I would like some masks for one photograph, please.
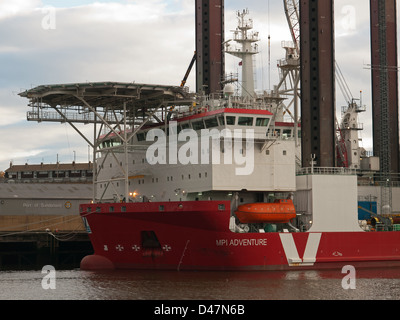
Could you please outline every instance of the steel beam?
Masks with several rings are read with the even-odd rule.
[[[301,86],[302,90],[301,99],[302,134],[302,167],[310,167],[310,162],[313,154],[315,158],[315,166],[322,167],[336,167],[335,152],[335,70],[334,63],[335,59],[334,40],[334,0],[300,0],[300,29],[301,35],[300,39],[301,55]]]
[[[370,0],[371,30],[371,57],[373,117],[373,141],[374,155],[381,158],[381,170],[396,173],[400,171],[399,156],[399,139],[398,84],[397,19],[396,0]],[[388,160],[387,159],[391,160],[387,164],[388,168],[382,168]],[[382,118],[382,114],[386,115],[386,120]],[[384,92],[385,96],[381,96]],[[382,14],[379,13],[384,10]]]
[[[225,69],[224,48],[223,44],[224,40],[224,0],[196,0],[196,44],[197,60],[196,67],[197,71],[196,82],[196,90],[198,93],[203,92],[206,94],[221,92],[223,88],[221,83],[225,75]]]

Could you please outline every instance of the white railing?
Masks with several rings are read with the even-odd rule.
[[[330,167],[311,167],[307,168],[302,168],[297,171],[297,175],[356,175],[358,170],[354,169],[344,168]]]
[[[27,121],[34,121],[65,122],[72,122],[91,123],[95,121],[95,115],[92,113],[80,113],[76,112],[76,113],[72,112],[64,113],[62,115],[57,112],[47,111],[27,111]],[[111,114],[108,114],[102,117],[108,122],[111,123],[116,123],[121,121],[122,117],[117,115],[117,119],[115,119],[115,116]]]

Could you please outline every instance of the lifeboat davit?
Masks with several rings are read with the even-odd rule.
[[[235,213],[240,222],[244,224],[261,223],[287,223],[296,217],[296,213],[294,205],[292,200],[277,200],[273,203],[256,203],[240,205]]]

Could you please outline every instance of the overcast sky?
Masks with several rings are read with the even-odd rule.
[[[11,160],[14,164],[35,163],[55,163],[58,157],[60,162],[88,161],[88,147],[82,138],[67,124],[27,122],[28,101],[18,96],[19,92],[43,84],[107,81],[148,83],[179,85],[184,75],[195,50],[195,31],[194,0],[116,0],[112,1],[44,0],[0,0],[0,63],[1,67],[0,88],[0,133],[2,138],[0,142],[0,171],[8,168]],[[354,96],[358,97],[361,89],[368,110],[360,119],[366,130],[362,135],[364,148],[371,149],[371,97],[370,71],[365,68],[370,62],[369,17],[369,0],[352,1],[336,0],[336,57]],[[235,11],[248,8],[256,30],[260,32],[260,54],[257,60],[258,78],[256,86],[258,90],[268,89],[270,77],[272,85],[278,82],[277,60],[283,58],[285,53],[281,47],[281,40],[291,40],[284,12],[282,0],[249,0],[245,2],[237,0],[225,0],[226,30],[226,40],[231,37],[230,31],[236,27]],[[238,59],[227,57],[226,72],[237,72]],[[271,34],[271,74],[269,75],[267,45],[268,34]],[[187,83],[191,90],[195,90],[194,69]],[[338,111],[344,104],[344,100],[339,90],[337,96]]]

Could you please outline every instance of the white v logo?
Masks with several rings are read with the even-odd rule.
[[[306,266],[314,265],[316,260],[316,256],[320,242],[322,234],[320,233],[310,233],[307,241],[305,251],[302,260],[299,256],[297,248],[292,234],[290,233],[281,233],[280,236],[281,240],[285,253],[289,266],[299,266],[297,265]]]

